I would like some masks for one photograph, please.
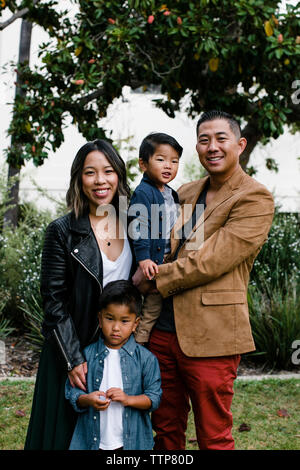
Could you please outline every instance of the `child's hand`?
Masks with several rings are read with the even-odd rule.
[[[146,259],[146,260],[139,261],[139,265],[141,268],[145,277],[150,280],[157,274],[158,274],[158,265],[151,260],[150,259]]]
[[[111,401],[115,401],[119,402],[124,406],[128,406],[129,402],[129,397],[122,389],[113,387],[106,391],[106,397],[110,399]]]
[[[116,401],[120,403],[124,406],[133,407],[139,409],[148,410],[151,406],[151,400],[148,396],[144,394],[140,395],[127,395],[122,389],[113,387],[106,391],[106,397],[112,400],[112,401]]]
[[[78,402],[79,406],[84,407],[91,406],[97,411],[102,411],[107,409],[109,405],[111,400],[107,397],[105,393],[101,391],[96,391],[85,395],[81,395],[78,399]]]

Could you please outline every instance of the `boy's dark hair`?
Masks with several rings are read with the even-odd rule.
[[[241,136],[241,130],[239,122],[231,115],[230,114],[223,111],[217,110],[212,110],[203,113],[197,123],[196,132],[198,138],[198,133],[200,125],[204,122],[213,120],[218,119],[222,119],[227,120],[232,131],[235,135],[238,140]]]
[[[126,280],[119,280],[117,281],[113,281],[107,284],[104,288],[101,296],[99,300],[99,311],[106,307],[110,304],[125,305],[129,307],[130,312],[134,313],[138,316],[140,316],[142,307],[142,297],[139,291],[130,281]]]
[[[180,159],[183,149],[176,139],[169,135],[164,133],[152,133],[144,138],[140,146],[139,153],[139,158],[145,162],[148,162],[150,157],[154,154],[158,145],[165,144],[170,145],[178,154]]]

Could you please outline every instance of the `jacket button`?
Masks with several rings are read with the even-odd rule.
[[[161,251],[161,247],[157,247],[157,251]]]
[[[78,253],[78,251],[80,250],[76,249],[75,248],[74,253]]]
[[[159,260],[155,260],[155,263],[158,264],[159,262]]]

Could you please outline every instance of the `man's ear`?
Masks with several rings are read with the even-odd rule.
[[[241,137],[239,140],[238,144],[240,148],[240,152],[239,155],[241,155],[245,149],[247,145],[247,141],[245,137]]]

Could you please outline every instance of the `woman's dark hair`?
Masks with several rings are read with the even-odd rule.
[[[88,154],[93,151],[98,151],[104,154],[111,165],[118,175],[118,185],[117,192],[113,199],[112,203],[117,211],[119,210],[119,196],[123,196],[130,197],[130,190],[127,182],[126,171],[126,167],[124,162],[118,153],[110,143],[101,139],[97,139],[91,142],[88,142],[81,147],[77,153],[71,167],[71,177],[68,192],[67,190],[66,199],[67,205],[69,209],[74,211],[76,218],[80,217],[89,207],[88,200],[82,189],[82,173],[85,160]]]
[[[142,297],[138,289],[133,285],[131,281],[125,280],[117,280],[109,283],[105,286],[99,300],[99,312],[110,304],[124,305],[128,306],[131,312],[136,314],[136,316],[140,316],[142,307]]]
[[[165,144],[170,145],[178,154],[179,158],[182,156],[183,149],[176,139],[169,135],[164,133],[151,133],[143,139],[139,151],[139,158],[143,160],[144,162],[148,162],[150,157],[154,155],[155,152],[158,145]]]

